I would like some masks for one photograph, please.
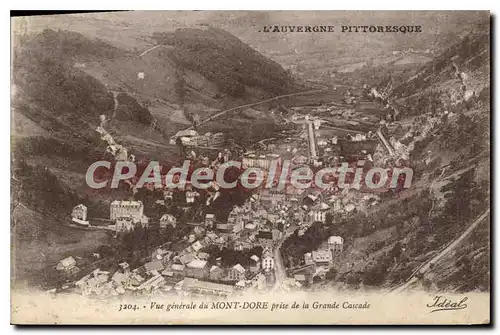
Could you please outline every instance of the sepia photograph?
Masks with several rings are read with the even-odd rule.
[[[491,14],[485,11],[185,11],[120,11],[11,16],[10,111],[10,323],[17,325],[406,325],[490,325],[491,259],[491,82]]]

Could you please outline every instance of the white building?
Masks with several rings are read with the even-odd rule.
[[[109,272],[105,271],[101,271],[100,269],[95,269],[94,271],[87,275],[83,277],[75,283],[75,286],[78,287],[82,294],[82,295],[86,296],[90,295],[94,293],[99,295],[103,293],[103,288],[107,285],[114,285],[110,282],[108,282],[109,278]]]
[[[246,154],[245,154],[242,160],[242,168],[244,169],[252,167],[255,167],[260,168],[264,170],[268,170],[273,160],[278,160],[279,162],[280,156],[276,154],[258,155],[258,156],[254,153],[248,153]]]
[[[208,275],[207,262],[207,261],[196,259],[191,260],[186,266],[185,273],[186,271],[186,276],[191,277],[198,278],[202,278]]]
[[[227,296],[233,294],[233,286],[230,285],[220,284],[204,281],[199,280],[194,278],[190,278],[186,277],[179,285],[181,290],[185,291],[199,294],[203,294],[223,296]]]
[[[224,274],[224,269],[216,265],[213,265],[210,270],[209,273],[209,278],[212,280],[220,280],[223,278]]]
[[[311,253],[308,253],[304,254],[304,260],[306,265],[309,265],[314,263],[313,258],[312,260],[312,255]]]
[[[85,205],[81,204],[80,204],[76,206],[75,206],[72,211],[72,218],[78,219],[84,221],[88,220],[87,219],[87,208]]]
[[[137,220],[141,220],[143,216],[144,207],[142,201],[120,201],[116,200],[111,203],[110,208],[110,220],[115,222],[118,218],[122,218],[126,217],[131,218]]]
[[[72,217],[72,221],[85,226],[89,226],[89,221],[87,221],[87,208],[84,204],[79,204],[73,208],[71,216]]]
[[[170,144],[176,144],[177,142],[177,138],[178,140],[179,138],[183,145],[188,145],[192,144],[194,138],[199,136],[198,132],[194,130],[182,130],[178,132],[175,135],[170,138]]]
[[[149,221],[147,217],[143,215],[140,219],[137,219],[133,217],[120,217],[116,219],[115,224],[115,230],[119,232],[129,231],[133,230],[136,226],[140,225],[144,228],[148,226],[148,221]]]
[[[207,213],[205,217],[205,227],[209,229],[212,229],[214,225],[215,221],[215,215],[210,213]]]
[[[68,257],[63,259],[57,264],[56,269],[56,270],[71,274],[71,273],[75,273],[79,271],[78,267],[76,265],[76,260],[71,256]]]
[[[236,265],[229,269],[228,274],[228,280],[231,281],[239,281],[245,279],[245,274],[246,270],[240,264],[236,264]]]
[[[195,198],[199,196],[200,194],[198,192],[192,191],[187,191],[186,194],[186,203],[193,203],[195,202]]]
[[[315,210],[308,212],[308,216],[309,222],[313,222],[318,221],[323,223],[326,222],[326,212],[324,211],[313,211]]]
[[[328,247],[334,256],[336,256],[342,253],[343,251],[343,243],[344,241],[342,237],[338,236],[330,236],[328,239]]]
[[[331,265],[333,259],[332,254],[329,250],[318,250],[316,251],[312,251],[312,259],[317,266],[319,266],[323,265],[327,266]]]
[[[260,271],[260,259],[257,255],[253,255],[249,258],[251,259],[251,263],[249,268],[252,273],[255,273]]]
[[[164,214],[160,219],[160,228],[165,228],[169,226],[172,226],[174,229],[176,226],[176,219],[173,215],[169,214]]]
[[[274,259],[270,255],[266,255],[262,260],[262,267],[266,273],[274,269]]]
[[[306,164],[308,162],[308,158],[306,156],[302,155],[296,155],[298,156],[294,156],[294,158],[292,160],[294,164],[301,165]]]

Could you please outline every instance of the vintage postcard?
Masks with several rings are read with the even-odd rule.
[[[16,324],[121,324],[313,325],[490,324],[490,114],[490,12],[482,11],[132,11],[11,17],[11,323]]]

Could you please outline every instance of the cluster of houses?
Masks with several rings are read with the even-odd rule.
[[[290,283],[294,283],[299,287],[305,284],[310,284],[317,278],[324,281],[327,272],[331,269],[334,259],[343,252],[344,244],[343,238],[339,236],[330,236],[327,241],[314,251],[304,254],[304,265],[289,269],[288,272],[290,279],[295,279]]]
[[[132,271],[127,263],[121,263],[118,270],[113,273],[96,269],[75,282],[75,289],[82,294],[87,295],[110,296],[129,293],[174,292],[182,293],[226,295],[231,293],[236,289],[262,289],[266,288],[274,268],[274,260],[272,254],[273,243],[281,236],[279,230],[269,228],[269,221],[276,221],[264,211],[253,212],[252,218],[259,221],[259,225],[245,227],[241,218],[242,209],[238,208],[230,214],[227,222],[223,224],[216,221],[214,214],[207,213],[203,222],[185,223],[193,226],[192,234],[185,237],[186,247],[174,254],[161,246],[152,253],[150,261]],[[139,201],[113,201],[110,210],[110,219],[116,231],[127,231],[138,225],[147,226],[147,219],[144,215],[144,205]],[[202,250],[209,246],[229,247],[229,242],[234,243],[235,248],[240,250],[263,246],[264,252],[260,255],[252,255],[245,265],[237,264],[229,267],[224,266],[221,257],[209,262],[210,255]],[[68,275],[79,273],[74,257],[67,257],[58,264],[56,269]],[[169,226],[176,227],[177,219],[172,214],[164,214],[160,219],[160,227],[165,228]],[[72,217],[82,220],[86,219],[87,209],[84,205],[78,205],[73,210]]]
[[[159,247],[153,251],[149,261],[135,269],[131,270],[129,264],[125,262],[119,264],[117,270],[112,272],[96,269],[74,282],[73,290],[85,296],[91,296],[106,297],[127,294],[185,294],[230,295],[236,291],[249,289],[262,290],[267,289],[271,271],[275,268],[271,248],[266,248],[261,256],[252,255],[245,266],[238,264],[228,267],[223,266],[221,257],[216,258],[215,263],[209,263],[209,254],[202,252],[196,252],[189,247],[178,255],[166,249]],[[74,258],[70,256],[60,261],[55,268],[67,275],[74,275],[80,271]]]
[[[256,201],[247,201],[241,206],[235,206],[229,214],[226,223],[217,223],[214,230],[220,235],[226,238],[234,243],[234,249],[239,250],[250,250],[257,246],[267,247],[271,247],[282,237],[284,228],[284,223],[275,216],[267,212],[264,208],[260,207]]]
[[[271,246],[284,237],[285,230],[291,226],[299,228],[299,235],[303,234],[314,222],[326,222],[328,214],[345,215],[351,213],[356,209],[360,211],[365,211],[370,207],[379,203],[380,197],[376,194],[364,194],[356,190],[346,188],[341,191],[336,188],[317,190],[319,189],[299,189],[287,184],[284,189],[266,188],[258,189],[243,205],[234,207],[229,215],[227,223],[216,224],[218,231],[231,235],[235,242],[235,248],[241,250],[250,249],[259,244]]]
[[[228,295],[239,289],[257,288],[264,289],[272,280],[275,264],[273,250],[288,232],[299,227],[299,236],[314,222],[326,222],[328,213],[348,213],[369,203],[376,203],[377,199],[359,199],[350,195],[349,190],[340,195],[338,189],[300,189],[287,184],[284,189],[270,188],[259,188],[242,206],[234,206],[225,222],[219,222],[213,213],[206,213],[203,221],[182,223],[193,227],[192,233],[185,237],[186,247],[174,254],[161,246],[154,251],[149,261],[132,271],[126,263],[121,263],[118,269],[112,273],[96,269],[76,282],[76,288],[83,294],[113,295],[131,292],[150,292],[154,291],[202,294]],[[305,272],[293,268],[289,275],[298,283],[309,281],[316,276],[323,276],[328,270],[334,258],[343,251],[343,239],[339,236],[331,236],[325,245],[305,255]],[[147,227],[150,222],[144,214],[144,205],[141,201],[115,200],[110,205],[110,227],[116,231],[129,231],[138,226]],[[235,264],[231,266],[224,266],[221,258],[213,260],[203,249],[214,245],[220,248],[231,247],[240,251],[248,251],[260,245],[264,250],[261,255],[252,255],[246,264]],[[273,160],[280,159],[281,155],[275,154],[258,155],[252,151],[243,156],[243,167],[253,167],[268,168]],[[83,225],[88,225],[87,208],[82,203],[74,208],[71,215],[74,222]],[[316,150],[317,139],[314,134],[320,126],[320,120],[312,120],[308,124],[309,138],[309,150]],[[60,261],[57,269],[69,273],[79,272],[73,257]],[[173,214],[164,214],[159,221],[160,228],[176,227],[179,223]],[[196,190],[186,190],[186,204],[196,202],[197,194]],[[358,134],[351,138],[351,142],[362,142],[366,140],[366,136]],[[172,200],[172,192],[165,190],[163,203]],[[181,138],[189,137],[192,144],[196,134],[184,134]],[[310,159],[305,157],[299,164],[310,164]],[[221,153],[220,161],[228,159]],[[298,151],[290,152],[297,157]]]
[[[328,123],[328,115],[324,119],[317,116],[312,116],[309,114],[294,114],[291,119],[298,123],[302,123],[303,128],[299,138],[303,140],[303,143],[307,143],[307,157],[300,155],[294,158],[298,164],[300,160],[309,162],[316,166],[331,166],[347,159],[352,159],[373,161],[373,156],[376,150],[379,146],[379,140],[376,134],[370,131],[365,133],[354,130],[350,131],[345,136],[339,137],[337,131],[323,126],[324,123]],[[335,106],[328,107],[324,106],[315,106],[310,108],[310,112],[316,113],[327,112],[332,116],[341,116],[344,120],[346,127],[351,128],[359,125],[359,122],[351,120],[357,113],[353,108],[341,109]],[[362,117],[358,115],[356,119],[360,118],[363,122],[367,122],[375,124],[376,120],[366,116]],[[349,96],[349,101],[354,97]]]
[[[303,221],[304,223],[300,226],[298,234],[301,236],[313,222],[326,222],[326,214],[331,214],[337,216],[348,216],[356,211],[367,212],[373,207],[380,203],[380,196],[376,194],[368,194],[362,193],[355,189],[346,188],[339,192],[329,192],[328,190],[321,192],[317,192],[310,194],[307,198],[309,205],[303,205],[301,209],[307,209],[307,219]]]

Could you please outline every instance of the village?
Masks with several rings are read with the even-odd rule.
[[[67,290],[87,296],[108,297],[129,294],[202,295],[229,296],[247,291],[304,290],[317,280],[323,280],[331,267],[333,259],[343,253],[344,237],[334,235],[325,237],[325,243],[312,252],[304,254],[302,265],[291,269],[285,269],[279,247],[293,233],[302,234],[315,222],[325,223],[331,215],[349,216],[358,211],[367,211],[381,201],[381,194],[350,188],[340,189],[333,185],[325,189],[314,188],[300,189],[287,183],[284,189],[256,188],[242,204],[234,205],[225,220],[221,221],[210,209],[210,205],[221,193],[213,181],[213,192],[204,205],[199,220],[186,221],[171,213],[164,213],[158,222],[152,222],[144,213],[145,203],[135,200],[113,200],[110,205],[110,217],[97,224],[89,218],[88,208],[83,204],[76,205],[71,214],[71,225],[83,229],[105,229],[115,233],[131,232],[138,227],[145,229],[157,224],[160,230],[177,228],[181,225],[188,226],[190,231],[174,249],[171,242],[156,246],[142,265],[132,269],[127,262],[119,262],[117,271],[111,272],[96,268],[81,277],[76,257],[70,256],[57,263],[56,270],[63,276],[80,278],[48,292]],[[336,117],[346,125],[356,126],[354,119],[359,119],[348,106],[332,105],[291,109],[292,115],[280,115],[283,119],[296,125],[297,131],[292,135],[287,133],[267,141],[261,141],[251,150],[220,149],[214,161],[198,152],[198,146],[221,146],[222,133],[200,135],[193,130],[179,132],[169,140],[181,146],[189,159],[195,159],[204,166],[213,168],[236,157],[240,159],[243,168],[254,167],[268,169],[272,161],[288,159],[292,162],[291,170],[305,165],[314,168],[333,166],[342,162],[353,164],[362,159],[372,165],[400,163],[408,158],[408,148],[388,135],[388,125],[384,120],[372,131],[357,131],[332,125]],[[223,256],[211,257],[210,251],[230,250],[250,255],[239,263],[228,265]],[[185,205],[193,207],[202,201],[194,188],[189,185],[181,191]],[[156,203],[166,206],[176,206],[173,202],[174,192],[165,188],[162,199],[157,199]],[[97,131],[102,135],[101,139],[113,145],[117,145],[101,125]],[[358,98],[348,90],[343,97],[350,104],[354,104]],[[115,159],[132,159],[126,154]],[[332,118],[324,117],[327,112]],[[385,188],[378,192],[388,192]]]

